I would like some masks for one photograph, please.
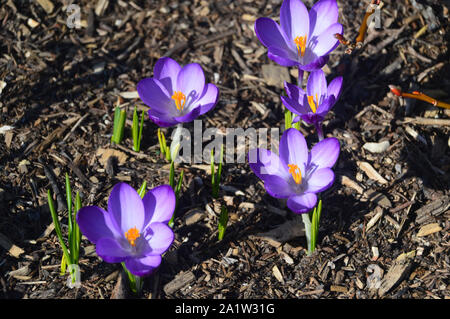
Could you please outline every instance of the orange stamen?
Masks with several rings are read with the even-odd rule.
[[[299,36],[294,39],[294,41],[297,47],[298,53],[299,56],[303,57],[305,53],[306,47],[306,43],[307,37],[306,35],[302,37]]]
[[[135,226],[134,228],[130,228],[126,233],[125,231],[125,236],[126,238],[129,242],[132,247],[136,246],[136,242],[135,244],[136,239],[140,237],[140,234],[137,228]]]
[[[301,184],[302,180],[302,176],[301,172],[299,168],[296,164],[288,164],[289,169],[289,173],[291,173],[293,178],[296,183],[297,184]]]
[[[316,94],[316,101],[314,101],[314,97],[312,96],[308,96],[308,102],[310,107],[314,114],[315,112],[316,114],[317,108],[319,103],[318,94]]]
[[[178,110],[182,111],[186,102],[186,98],[184,94],[180,91],[175,91],[172,97],[175,101],[176,106]]]

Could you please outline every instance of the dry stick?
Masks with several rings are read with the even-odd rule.
[[[347,54],[351,54],[355,48],[360,49],[363,45],[366,34],[368,27],[368,22],[369,18],[375,11],[377,6],[381,7],[380,0],[372,0],[369,6],[369,10],[365,14],[361,25],[359,31],[357,38],[355,40],[355,44],[345,39],[343,35],[337,33],[335,36],[339,41],[343,45],[347,46],[345,53]]]
[[[450,109],[450,104],[440,101],[437,100],[428,96],[421,92],[415,91],[411,93],[405,93],[399,88],[393,85],[389,85],[391,92],[400,97],[416,99],[419,100],[424,101],[438,107],[449,109]]]

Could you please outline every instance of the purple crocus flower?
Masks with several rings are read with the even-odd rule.
[[[317,127],[324,119],[326,115],[336,102],[340,96],[343,80],[341,76],[334,78],[327,87],[327,83],[325,75],[321,69],[310,73],[306,87],[306,92],[301,88],[295,85],[285,82],[285,90],[287,94],[287,97],[281,95],[281,99],[284,105],[293,113],[297,115],[292,122],[294,123],[298,122],[300,118],[309,124],[313,124]]]
[[[162,185],[151,190],[141,199],[135,189],[125,183],[118,183],[113,188],[108,199],[108,212],[97,206],[88,206],[81,208],[77,214],[77,222],[83,235],[96,245],[96,253],[105,261],[111,263],[124,262],[127,269],[136,276],[144,276],[149,274],[161,264],[161,256],[172,244],[174,237],[173,231],[167,224],[171,218],[175,208],[175,193],[169,185]]]
[[[280,25],[268,17],[258,18],[255,22],[255,32],[261,43],[268,48],[268,55],[270,59],[283,66],[296,66],[305,71],[312,71],[321,68],[328,60],[328,54],[338,46],[339,42],[334,35],[343,33],[343,27],[338,21],[338,8],[336,0],[320,0],[313,6],[309,12],[301,0],[284,0],[281,7],[280,14]]]
[[[137,90],[140,98],[150,108],[148,112],[149,118],[158,125],[162,127],[166,127],[174,125],[181,122],[189,122],[212,109],[216,104],[218,100],[219,90],[215,85],[210,83],[205,85],[205,78],[204,73],[200,65],[196,63],[192,63],[187,65],[182,68],[177,62],[172,59],[167,57],[163,57],[156,62],[154,69],[154,78],[143,78],[137,85]]]
[[[297,130],[292,128],[285,131],[280,141],[279,150],[279,156],[266,149],[254,149],[250,151],[248,155],[250,167],[259,178],[264,181],[265,190],[273,197],[278,198],[287,198],[287,205],[289,209],[298,214],[305,213],[311,210],[316,205],[317,199],[316,194],[328,189],[334,181],[334,173],[331,168],[335,163],[339,154],[340,145],[336,138],[326,138],[315,145],[309,153],[308,148],[304,136]]]

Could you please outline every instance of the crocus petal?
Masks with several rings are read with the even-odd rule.
[[[311,48],[315,55],[318,57],[327,55],[337,47],[339,43],[335,36],[335,33],[342,34],[343,30],[343,26],[339,23],[335,23],[329,27],[313,40],[314,41],[311,45]]]
[[[299,115],[308,112],[309,108],[306,107],[304,103],[305,92],[302,89],[295,85],[285,82],[285,90],[288,96],[288,97],[281,96],[281,99],[284,105],[292,112]]]
[[[200,115],[201,115],[211,110],[217,103],[219,95],[219,90],[214,84],[210,83],[208,83],[205,87],[202,95],[197,102],[200,106]]]
[[[290,51],[283,50],[275,47],[269,47],[268,50],[268,57],[272,60],[278,64],[282,66],[289,67],[298,65],[299,63],[296,56]]]
[[[329,168],[323,168],[313,172],[308,178],[307,190],[308,192],[319,193],[327,189],[333,184],[334,180],[334,172]]]
[[[303,175],[305,174],[305,167],[308,161],[308,149],[306,141],[303,135],[295,128],[292,128],[285,131],[282,136],[279,145],[279,150],[280,158],[287,164],[293,164],[297,165]]]
[[[150,248],[150,251],[146,251],[145,255],[146,254],[152,254],[150,255],[159,254],[163,254],[169,248],[172,243],[174,239],[174,234],[171,228],[167,224],[158,222],[156,223],[151,223],[147,228],[145,232],[144,236]]]
[[[287,202],[287,204],[288,208],[295,213],[300,214],[305,213],[313,209],[316,204],[317,200],[317,198],[316,194],[312,193],[303,193],[305,194],[290,196]]]
[[[152,109],[157,111],[161,113],[168,113],[172,112],[176,109],[175,105],[168,92],[161,82],[153,78],[145,78],[139,82],[137,86],[138,95],[144,103]]]
[[[286,38],[286,36],[281,28],[276,22],[269,18],[264,17],[262,18],[258,18],[255,22],[255,32],[258,38],[262,44],[268,48],[271,47],[278,48],[284,50],[293,50],[289,43],[290,39]]]
[[[295,191],[289,182],[285,179],[279,176],[274,175],[270,175],[265,178],[264,183],[265,188],[269,195],[275,198],[287,198],[293,194],[295,193]]]
[[[305,36],[309,37],[309,26],[310,24],[308,11],[306,7],[301,0],[284,0],[281,7],[280,12],[280,23],[282,28],[287,36],[287,38],[293,41],[296,37],[300,36],[301,37]]]
[[[328,86],[327,91],[327,95],[330,96],[334,96],[336,101],[339,99],[341,92],[343,82],[343,78],[342,76],[338,76],[332,80]]]
[[[167,90],[171,97],[176,90],[176,86],[178,74],[181,69],[180,65],[174,60],[168,57],[163,57],[158,60],[155,64],[154,69],[154,77],[162,83]]]
[[[150,223],[159,222],[167,224],[170,220],[172,216],[175,209],[175,205],[176,201],[175,194],[171,186],[167,185],[162,185],[149,190],[143,198],[143,202],[145,211],[145,215],[144,228]]]
[[[318,143],[312,148],[310,153],[311,157],[311,161],[310,163],[314,166],[316,170],[324,168],[331,168],[336,162],[338,158],[340,150],[340,145],[338,139],[331,137],[332,138],[327,138],[323,140]]]
[[[301,117],[299,116],[295,116],[293,120],[292,119],[292,123],[296,123],[300,121],[301,119]]]
[[[181,116],[175,117],[173,118],[178,122],[190,122],[192,121],[200,115],[201,108],[199,107],[201,106],[198,106],[194,108],[189,112],[188,113]]]
[[[288,98],[290,97],[280,96],[282,102],[285,107],[290,111],[295,114],[300,115],[305,113],[308,112],[304,105],[298,103],[298,101]]]
[[[329,59],[329,55],[318,57],[315,56],[317,55],[312,54],[310,59],[308,60],[304,59],[305,62],[304,65],[299,65],[299,69],[300,68],[304,71],[311,72],[315,70],[320,69],[327,63]]]
[[[139,231],[143,230],[145,215],[144,205],[141,198],[135,189],[125,183],[118,183],[113,188],[109,197],[108,204],[108,211],[120,230],[124,233],[130,229],[136,227]]]
[[[318,70],[311,72],[308,78],[307,87],[307,94],[308,96],[312,96],[316,104],[318,101],[316,101],[316,96],[317,96],[319,100],[319,104],[322,99],[322,96],[326,96],[327,94],[327,83],[325,75],[323,71],[321,70]]]
[[[314,4],[309,13],[310,23],[310,37],[313,38],[319,35],[323,32],[330,26],[338,21],[338,6],[336,0],[320,0]]]
[[[205,84],[205,78],[204,73],[200,65],[196,63],[192,63],[183,67],[181,71],[179,72],[177,82],[177,90],[182,92],[186,97],[186,105],[193,101],[197,100],[203,92]]]
[[[81,208],[78,212],[76,218],[78,224],[80,228],[82,234],[88,238],[91,242],[95,244],[99,239],[104,238],[113,238],[119,235],[119,229],[116,229],[116,225],[111,221],[110,216],[107,212],[99,207],[95,206],[87,206]]]
[[[151,121],[152,121],[156,124],[161,127],[169,127],[174,125],[178,123],[173,117],[166,115],[161,115],[160,113],[149,110],[148,113],[148,115]]]
[[[133,275],[142,277],[151,274],[155,269],[159,267],[162,259],[160,255],[150,255],[140,258],[130,258],[125,261],[125,266]]]
[[[324,117],[320,114],[315,113],[311,112],[308,112],[308,113],[300,115],[301,119],[306,123],[312,125],[316,125],[324,120]]]
[[[117,240],[109,238],[100,238],[96,244],[96,249],[97,255],[101,257],[105,261],[109,263],[116,263],[124,261],[131,253],[121,246]]]
[[[249,165],[252,170],[258,177],[264,181],[267,178],[272,175],[276,175],[281,177],[284,179],[288,179],[290,176],[287,169],[287,164],[282,161],[277,155],[266,149],[251,149],[248,154],[248,159]]]
[[[317,110],[316,109],[316,113],[324,118],[329,111],[334,105],[336,100],[335,99],[333,95],[326,98],[325,98],[319,106]]]

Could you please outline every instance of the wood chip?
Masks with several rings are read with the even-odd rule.
[[[190,271],[186,272],[182,272],[177,275],[173,280],[165,285],[163,289],[166,295],[170,295],[184,287],[190,283],[195,280],[195,275]]]
[[[386,151],[390,146],[390,145],[389,141],[382,141],[384,142],[376,143],[365,143],[363,146],[363,148],[371,152],[372,153],[382,153]]]
[[[109,0],[98,0],[95,9],[95,14],[98,16],[102,16],[108,7],[109,3]]]
[[[379,207],[376,208],[377,212],[369,221],[366,226],[366,232],[368,232],[380,219],[383,213],[383,210]]]
[[[100,156],[99,161],[102,165],[105,169],[106,168],[107,162],[109,157],[113,156],[117,157],[118,161],[119,164],[123,164],[125,163],[127,159],[127,155],[124,153],[120,151],[113,149],[109,149],[99,148],[96,153],[96,156]]]
[[[47,13],[47,14],[51,14],[53,12],[54,8],[54,4],[49,0],[37,0],[37,1],[41,6]]]
[[[284,279],[280,271],[276,265],[272,268],[272,270],[273,274],[278,281],[283,284],[284,284]]]
[[[287,68],[271,64],[265,64],[267,65],[262,65],[262,74],[266,84],[270,86],[275,86],[281,88],[285,87],[284,86],[284,81],[289,82],[290,80],[290,75]]]
[[[16,258],[20,258],[19,257],[23,252],[24,254],[24,250],[21,248],[12,243],[6,236],[1,233],[0,234],[0,246],[1,246],[6,250],[7,250],[9,254]]]
[[[364,171],[369,178],[374,180],[380,183],[381,184],[388,184],[388,181],[378,173],[372,165],[366,162],[362,162],[358,161],[358,165],[361,170]]]
[[[417,235],[417,237],[422,237],[427,236],[434,233],[438,232],[442,230],[442,226],[441,228],[438,223],[433,223],[431,224],[425,225],[421,227]]]
[[[344,175],[342,175],[341,178],[341,184],[347,187],[354,189],[357,193],[362,194],[364,191],[364,189],[356,182]]]
[[[347,293],[348,291],[348,289],[346,287],[334,285],[331,285],[330,287],[330,291],[335,292],[343,293]]]
[[[402,279],[406,277],[411,267],[412,263],[409,259],[399,261],[395,261],[393,265],[390,268],[388,272],[381,282],[380,288],[378,290],[378,294],[381,298],[383,296],[401,282]]]

